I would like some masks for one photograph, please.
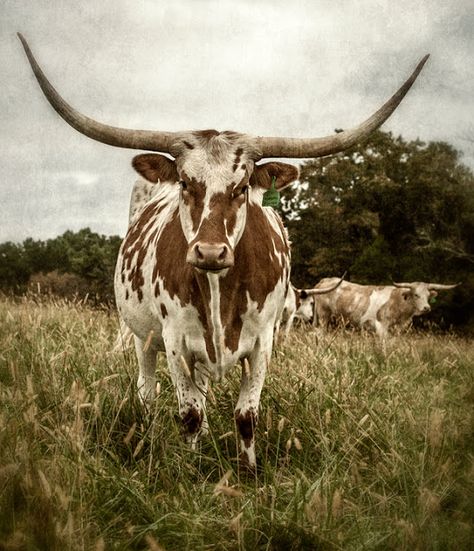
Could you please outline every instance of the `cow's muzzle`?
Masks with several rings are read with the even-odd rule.
[[[189,248],[186,261],[195,267],[205,271],[218,272],[234,265],[234,256],[232,251],[228,245],[224,243],[207,243],[199,241]]]

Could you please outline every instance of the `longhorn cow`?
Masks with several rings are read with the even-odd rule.
[[[42,72],[24,38],[19,35],[36,78],[47,99],[60,116],[78,131],[95,140],[114,146],[156,152],[141,154],[133,159],[132,165],[143,178],[158,188],[151,200],[135,215],[119,252],[115,278],[116,301],[121,316],[133,333],[139,366],[138,391],[143,402],[152,401],[155,390],[155,364],[157,351],[165,351],[171,377],[175,387],[186,439],[193,447],[200,435],[206,431],[206,391],[209,378],[220,380],[237,363],[243,363],[241,387],[235,410],[235,418],[240,436],[240,460],[252,469],[256,463],[254,442],[260,397],[272,350],[273,329],[282,312],[289,284],[290,252],[287,234],[277,213],[271,208],[262,206],[262,195],[273,185],[280,191],[298,178],[298,171],[294,166],[278,162],[256,163],[269,158],[315,158],[343,151],[366,137],[391,115],[414,82],[428,57],[423,58],[407,81],[381,108],[359,126],[327,137],[313,138],[256,137],[231,131],[219,132],[215,130],[175,132],[124,129],[103,124],[83,115],[64,101]]]
[[[298,289],[291,284],[289,285],[281,320],[284,324],[284,338],[287,338],[294,322],[297,319],[311,323],[313,320],[316,296],[332,292],[340,285],[343,280],[344,276],[335,283],[325,288],[318,288]],[[280,322],[277,322],[275,330],[275,344],[277,343],[279,334]]]
[[[330,320],[334,318],[347,322],[358,328],[374,331],[380,338],[384,339],[391,333],[400,332],[405,329],[411,324],[413,317],[428,313],[431,309],[429,301],[434,298],[439,290],[446,290],[455,288],[458,284],[449,285],[419,282],[403,283],[395,283],[391,286],[383,286],[361,285],[344,281],[337,290],[329,295],[319,297],[315,304],[315,309],[320,330],[327,331]],[[325,278],[317,285],[329,285],[335,282],[337,278]]]

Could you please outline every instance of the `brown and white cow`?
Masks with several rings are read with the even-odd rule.
[[[269,158],[314,158],[342,151],[366,137],[390,116],[416,79],[428,56],[421,61],[411,76],[383,106],[359,126],[331,136],[316,138],[255,137],[235,132],[200,131],[172,132],[132,130],[108,126],[82,115],[63,100],[42,72],[23,37],[19,35],[37,80],[49,102],[62,118],[80,132],[93,139],[114,146],[158,152],[139,155],[133,159],[133,167],[146,180],[159,188],[151,199],[135,216],[120,249],[115,278],[116,301],[122,318],[134,334],[139,367],[138,390],[143,402],[153,399],[155,386],[155,361],[158,350],[165,350],[187,439],[192,445],[206,428],[206,390],[209,377],[219,380],[238,362],[243,363],[241,388],[235,411],[236,424],[240,433],[242,461],[255,466],[254,434],[263,382],[272,351],[273,329],[282,312],[289,283],[290,257],[287,234],[273,208],[262,207],[262,194],[275,182],[276,189],[282,190],[298,177],[296,167],[278,162],[256,163]]]
[[[343,280],[344,276],[335,283],[325,288],[298,289],[291,284],[289,285],[281,321],[284,325],[284,338],[287,338],[294,322],[297,319],[306,322],[312,323],[314,315],[315,299],[317,295],[329,293],[336,289]],[[277,343],[279,335],[280,323],[278,321],[275,330],[275,344]]]
[[[326,331],[332,319],[340,320],[360,329],[367,329],[375,332],[381,339],[385,338],[391,333],[399,332],[407,328],[411,324],[413,317],[428,313],[431,309],[429,301],[437,295],[437,291],[452,289],[460,284],[448,285],[421,282],[401,283],[396,283],[392,286],[383,286],[361,285],[344,281],[339,288],[329,295],[318,297],[315,308],[320,329]],[[337,278],[325,278],[318,285],[329,285]]]

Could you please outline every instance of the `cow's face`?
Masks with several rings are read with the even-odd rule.
[[[295,290],[299,298],[299,306],[296,313],[296,316],[303,321],[311,323],[313,321],[314,309],[314,295],[310,295],[304,290]]]
[[[271,186],[273,177],[276,189],[281,190],[297,178],[298,172],[294,166],[281,163],[268,163],[258,166],[253,162],[254,152],[247,146],[243,136],[233,133],[219,133],[215,131],[192,132],[173,146],[173,152],[176,156],[175,161],[156,154],[140,155],[134,158],[133,167],[150,182],[172,182],[179,187],[179,213],[182,229],[188,244],[186,261],[198,269],[210,272],[222,273],[234,264],[234,251],[244,231],[249,203],[261,203],[263,194]]]
[[[403,292],[404,300],[409,301],[413,308],[414,315],[418,316],[429,312],[431,309],[429,302],[430,299],[435,297],[438,293],[434,290],[430,290],[427,284],[423,283],[418,283],[413,286],[413,288],[404,290]]]

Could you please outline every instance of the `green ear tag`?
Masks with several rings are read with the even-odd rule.
[[[433,297],[429,299],[429,303],[432,304],[436,303],[436,299],[437,298]]]
[[[272,178],[272,183],[271,188],[266,191],[263,195],[262,206],[267,207],[271,207],[275,208],[279,205],[280,197],[280,193],[275,188],[276,177],[274,175]]]

